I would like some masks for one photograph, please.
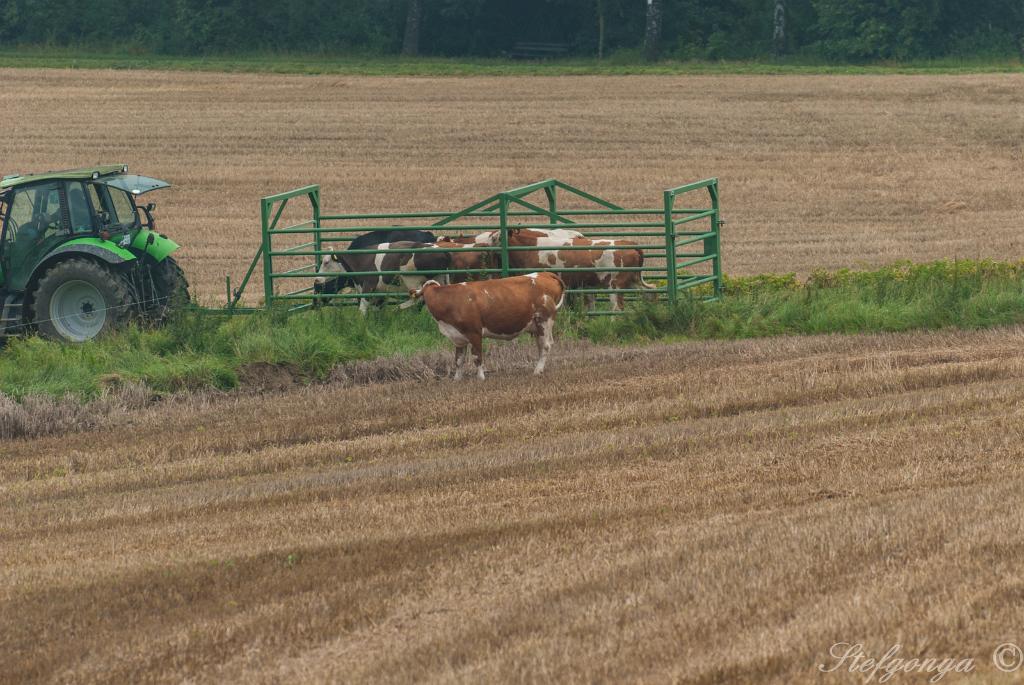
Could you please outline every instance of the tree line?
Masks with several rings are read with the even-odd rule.
[[[186,55],[270,52],[380,55],[404,53],[452,57],[501,57],[525,42],[560,44],[573,56],[621,59],[754,59],[772,56],[794,56],[844,62],[923,59],[945,57],[1020,58],[1024,52],[1024,0],[132,0],[0,0],[0,47],[24,45],[65,46]]]

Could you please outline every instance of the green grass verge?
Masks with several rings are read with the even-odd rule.
[[[326,378],[336,363],[426,350],[444,343],[428,313],[418,311],[406,312],[389,309],[373,312],[366,319],[351,308],[336,307],[290,316],[278,312],[231,316],[216,313],[186,312],[159,329],[130,328],[100,340],[80,345],[60,344],[33,337],[12,340],[0,354],[0,392],[19,398],[29,395],[73,395],[85,399],[97,396],[104,388],[123,382],[142,382],[159,393],[207,387],[229,389],[239,385],[239,370],[245,365],[263,363],[286,366],[297,375],[314,381]]]
[[[84,345],[62,345],[32,337],[13,340],[0,354],[0,391],[16,398],[32,395],[95,397],[106,387],[127,381],[140,382],[159,392],[210,387],[228,389],[238,386],[240,369],[255,362],[287,366],[292,372],[311,381],[326,379],[335,365],[343,362],[450,347],[425,310],[375,310],[365,319],[348,306],[288,316],[277,312],[233,317],[192,311],[156,331],[132,328]],[[633,304],[624,315],[592,317],[567,307],[559,317],[557,335],[611,344],[635,344],[649,341],[688,339],[729,339],[792,334],[864,333],[957,327],[970,329],[1024,323],[1024,262],[945,261],[923,264],[902,263],[872,271],[819,272],[802,281],[791,275],[766,275],[726,280],[726,297],[717,303],[686,297],[674,307],[662,302]]]
[[[853,65],[827,63],[798,58],[782,60],[726,61],[680,61],[668,60],[651,63],[640,62],[630,53],[604,59],[568,59],[539,62],[498,59],[453,59],[429,57],[412,58],[396,56],[342,56],[269,54],[187,57],[145,54],[107,53],[62,48],[27,47],[14,50],[0,51],[0,67],[163,70],[254,73],[425,76],[573,75],[690,74],[945,74],[1023,72],[1024,66],[1018,59],[947,58],[934,60]]]
[[[941,261],[923,264],[899,263],[873,271],[816,272],[803,281],[790,274],[725,279],[725,296],[721,301],[704,303],[688,298],[671,308],[660,304],[639,303],[622,317],[609,317],[583,323],[581,335],[601,343],[672,338],[695,339],[736,339],[782,335],[847,334],[931,330],[950,327],[974,329],[1024,323],[1024,262],[968,261]]]

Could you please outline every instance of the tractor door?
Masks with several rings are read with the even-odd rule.
[[[62,205],[63,188],[59,181],[15,189],[10,197],[8,213],[0,247],[0,261],[8,289],[17,291],[23,289],[37,263],[54,247],[67,239],[69,222],[67,214]]]

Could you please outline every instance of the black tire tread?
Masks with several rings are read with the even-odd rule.
[[[149,314],[157,321],[161,321],[167,318],[174,310],[190,301],[189,284],[184,272],[176,260],[169,256],[161,262],[152,267],[155,282],[159,290],[158,299],[153,305]]]
[[[39,280],[33,294],[32,321],[42,336],[54,340],[65,340],[48,318],[49,299],[62,283],[73,278],[90,277],[110,288],[112,296],[107,304],[107,322],[100,335],[123,325],[130,319],[134,312],[134,301],[129,288],[120,275],[108,268],[92,260],[79,258],[71,258],[62,261],[49,268]]]

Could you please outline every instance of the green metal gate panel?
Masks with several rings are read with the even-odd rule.
[[[501,192],[455,212],[432,211],[405,213],[322,213],[318,184],[261,198],[261,244],[238,288],[233,291],[227,281],[228,309],[237,310],[257,265],[262,265],[264,309],[282,304],[295,311],[312,306],[312,283],[323,255],[341,252],[356,236],[377,229],[404,231],[427,230],[439,235],[463,236],[498,230],[499,245],[463,247],[462,251],[500,254],[501,266],[452,272],[488,277],[512,275],[539,270],[510,267],[509,254],[515,250],[552,251],[550,247],[510,246],[509,232],[524,228],[546,229],[563,228],[578,231],[588,238],[629,239],[636,244],[628,246],[643,251],[643,267],[552,267],[555,273],[639,271],[644,279],[659,284],[656,289],[574,288],[567,292],[601,296],[619,293],[635,297],[645,293],[657,293],[674,303],[681,292],[709,283],[707,299],[722,297],[722,274],[718,180],[713,178],[664,190],[661,208],[625,208],[553,178]],[[302,197],[309,203],[309,219],[292,225],[279,226],[285,207]],[[367,297],[408,297],[403,293],[348,293],[319,296],[350,304]],[[413,275],[425,273],[414,271],[369,271],[345,275]],[[682,199],[702,196],[706,192],[705,207],[682,206]],[[275,260],[301,260],[292,268],[275,268]],[[592,246],[560,246],[557,250],[600,250]],[[374,249],[346,251],[352,254],[380,254],[388,250]],[[289,291],[284,283],[301,283],[300,287]],[[403,249],[399,252],[418,252],[423,250]]]

